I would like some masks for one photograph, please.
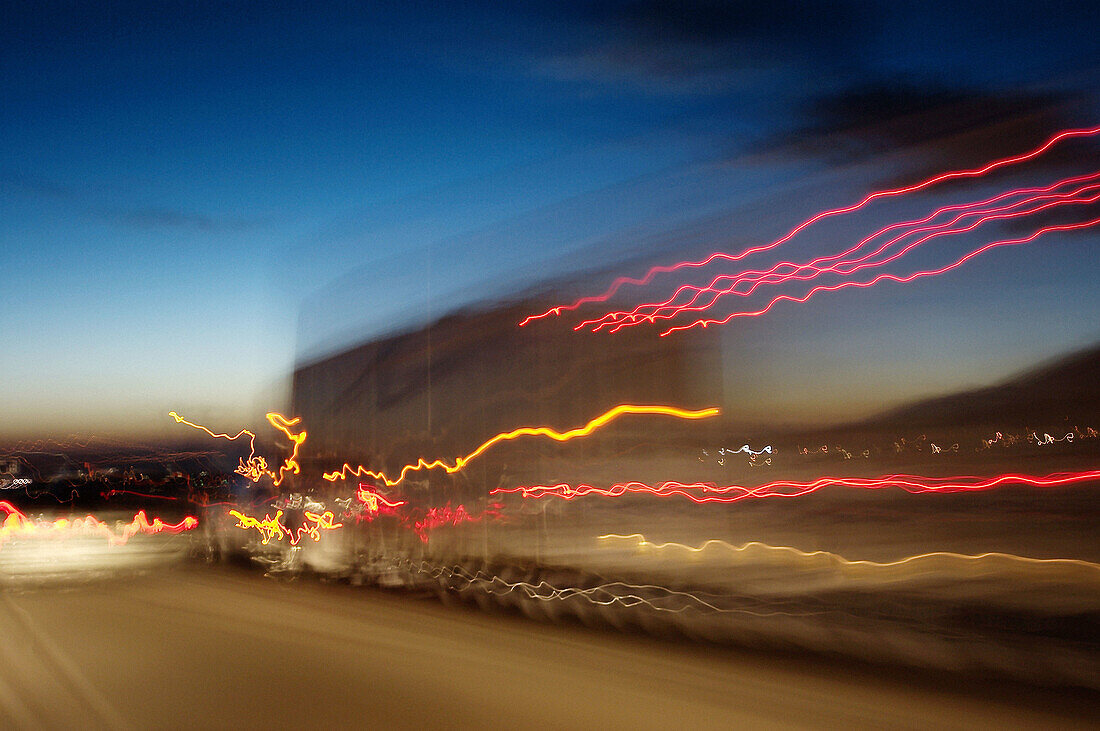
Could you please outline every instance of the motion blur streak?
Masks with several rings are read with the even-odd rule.
[[[759,555],[774,553],[809,561],[824,560],[836,567],[866,569],[870,572],[878,572],[906,566],[915,572],[927,569],[932,565],[946,568],[968,563],[994,563],[1025,564],[1034,568],[1055,567],[1080,569],[1083,576],[1092,581],[1100,581],[1100,564],[1077,559],[1056,558],[1052,559],[1040,559],[998,552],[989,552],[978,554],[966,554],[939,551],[924,553],[889,562],[877,562],[866,560],[850,560],[831,552],[821,550],[808,552],[790,546],[774,546],[754,541],[738,545],[715,539],[708,540],[697,547],[675,542],[657,543],[649,541],[643,534],[637,533],[628,535],[610,534],[598,536],[598,541],[629,541],[639,548],[661,551],[672,548],[699,555],[712,548],[722,548],[736,555],[755,553]]]
[[[215,438],[221,438],[233,441],[245,435],[250,437],[250,453],[248,458],[242,458],[235,472],[244,476],[253,482],[258,482],[265,476],[271,478],[274,486],[279,487],[287,473],[299,474],[300,466],[297,461],[299,450],[307,437],[307,432],[303,431],[297,434],[291,433],[290,428],[300,423],[300,417],[288,418],[276,412],[267,412],[266,417],[270,424],[285,435],[293,445],[292,453],[284,462],[277,472],[269,470],[266,459],[256,454],[255,449],[256,434],[246,429],[242,429],[235,435],[231,436],[225,433],[216,433],[206,427],[189,421],[172,411],[168,414],[177,422],[205,432]]]
[[[427,543],[431,531],[436,528],[448,525],[456,526],[466,522],[476,522],[478,519],[470,515],[463,504],[452,509],[448,506],[430,508],[423,518],[414,522],[414,530],[423,543]]]
[[[842,253],[820,257],[808,263],[780,262],[767,271],[749,270],[733,275],[719,275],[705,287],[683,285],[664,302],[639,304],[633,311],[611,312],[599,318],[584,321],[575,326],[574,331],[590,327],[595,331],[613,326],[612,333],[624,327],[670,319],[685,312],[702,312],[712,307],[720,299],[728,295],[748,297],[761,285],[775,285],[814,279],[824,274],[848,275],[866,268],[883,266],[901,258],[920,245],[937,238],[969,232],[987,222],[1033,215],[1053,207],[1095,203],[1100,197],[1076,198],[1084,193],[1096,190],[1098,186],[1094,184],[1063,193],[1035,196],[994,208],[972,209],[989,201],[941,208],[923,219],[888,226],[864,238]],[[949,221],[907,229],[874,250],[855,259],[843,259],[859,250],[866,244],[890,230],[930,221],[941,213],[953,210],[963,210]],[[922,232],[933,232],[883,259],[870,261],[903,239]],[[1100,173],[1093,173],[1088,176],[1058,182],[1043,192],[1069,183],[1100,178]],[[965,227],[949,229],[963,218],[980,217]],[[687,302],[674,305],[675,300],[684,292],[696,294]],[[1022,206],[1046,200],[1052,201],[1029,209],[1015,210]],[[1006,193],[994,200],[1015,196],[1026,191],[1019,190]],[[735,288],[742,282],[753,282],[744,292]],[[703,304],[696,304],[705,293],[713,295]],[[781,268],[792,268],[790,272],[778,273]],[[830,261],[834,262],[825,268],[818,265]],[[719,283],[727,280],[727,284],[719,289]]]
[[[588,435],[622,415],[629,414],[670,416],[682,419],[700,419],[719,415],[719,408],[713,408],[691,411],[668,406],[645,406],[624,404],[615,407],[582,426],[561,433],[549,427],[522,427],[512,431],[498,434],[486,441],[465,457],[457,457],[454,463],[450,465],[439,459],[427,463],[422,457],[417,463],[404,466],[396,479],[389,478],[384,473],[371,471],[362,466],[353,469],[347,462],[340,470],[323,474],[324,479],[329,481],[344,480],[350,475],[360,477],[369,476],[391,487],[400,484],[409,472],[427,469],[440,468],[449,473],[458,472],[474,459],[496,444],[525,436],[543,436],[562,442]]]
[[[692,610],[710,613],[733,614],[746,614],[761,617],[784,616],[813,616],[823,613],[806,611],[796,612],[751,609],[742,607],[721,607],[713,596],[705,599],[700,595],[653,584],[633,584],[616,581],[589,588],[571,587],[556,587],[544,580],[537,583],[522,581],[512,582],[480,570],[472,573],[458,565],[452,567],[436,566],[422,561],[414,570],[437,579],[443,578],[457,582],[456,590],[477,589],[497,596],[518,593],[530,599],[546,602],[561,601],[577,598],[599,606],[620,605],[626,607],[646,606],[659,612],[679,613]]]
[[[771,250],[789,241],[802,231],[823,219],[853,212],[861,209],[876,199],[899,196],[918,191],[948,180],[981,176],[999,168],[1024,162],[1039,156],[1059,142],[1068,138],[1093,136],[1100,133],[1100,126],[1090,128],[1061,131],[1042,145],[1026,153],[997,160],[977,169],[947,172],[909,186],[870,193],[857,203],[847,206],[823,211],[804,221],[780,238],[768,244],[747,249],[738,254],[715,252],[704,260],[681,262],[671,265],[653,267],[640,279],[625,277],[617,278],[606,291],[599,295],[580,298],[572,304],[555,306],[540,314],[528,316],[518,324],[522,327],[533,321],[577,309],[584,304],[607,301],[625,284],[645,286],[659,273],[669,273],[685,268],[700,268],[719,260],[737,261],[753,254]]]
[[[189,515],[177,523],[166,523],[155,517],[151,523],[144,511],[138,511],[131,522],[114,531],[104,522],[91,515],[71,520],[64,518],[48,521],[31,519],[9,502],[0,501],[0,509],[6,516],[0,528],[0,546],[13,539],[27,537],[63,537],[94,533],[104,536],[110,545],[124,545],[135,535],[139,533],[150,535],[162,533],[176,534],[193,529],[198,526],[198,519]]]
[[[233,509],[227,512],[238,520],[237,527],[245,530],[256,529],[261,535],[262,543],[266,545],[273,539],[281,541],[284,537],[288,538],[291,545],[297,545],[303,535],[308,535],[313,541],[320,541],[321,531],[329,531],[338,529],[342,527],[343,523],[334,523],[335,517],[331,510],[320,514],[309,511],[303,511],[307,523],[296,530],[292,530],[282,523],[283,511],[278,509],[274,518],[268,514],[261,519],[245,515]]]
[[[589,495],[619,497],[630,494],[649,494],[660,497],[682,496],[697,503],[721,502],[729,503],[752,498],[791,498],[809,494],[827,487],[845,487],[865,489],[899,488],[911,493],[947,493],[981,491],[1009,485],[1022,485],[1047,488],[1100,480],[1100,470],[1056,473],[1045,476],[1032,476],[1012,473],[991,477],[963,476],[939,478],[901,474],[872,478],[825,477],[809,482],[779,480],[752,487],[737,485],[718,486],[712,483],[685,483],[670,481],[652,485],[636,482],[618,483],[606,488],[599,488],[584,484],[573,486],[565,484],[493,489],[490,494],[518,493],[525,498],[557,497],[568,500]]]
[[[462,504],[453,509],[448,505],[429,508],[420,519],[411,519],[413,530],[423,543],[428,544],[431,531],[444,526],[457,526],[463,523],[478,522],[487,519],[500,519],[500,504],[493,503],[479,514],[470,514]],[[410,519],[406,519],[407,524]]]
[[[936,269],[920,271],[906,276],[883,274],[865,282],[844,282],[833,285],[815,287],[806,294],[800,297],[781,295],[774,298],[762,310],[735,312],[720,320],[708,319],[700,319],[686,325],[672,327],[659,334],[664,337],[674,332],[691,329],[698,326],[706,328],[708,325],[725,324],[739,317],[757,317],[770,311],[775,304],[784,300],[803,304],[819,292],[834,291],[851,287],[864,288],[871,287],[883,281],[892,281],[898,283],[908,283],[920,278],[940,275],[953,270],[981,254],[994,248],[1019,245],[1028,243],[1049,232],[1079,230],[1100,224],[1100,217],[1084,222],[1044,227],[1026,237],[1015,239],[1005,239],[989,243],[965,255],[951,264]]]
[[[111,489],[106,491],[102,491],[100,495],[103,499],[108,500],[116,496],[126,496],[139,497],[143,499],[157,499],[171,501],[177,501],[178,497],[120,489]]]

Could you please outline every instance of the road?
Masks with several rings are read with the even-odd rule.
[[[193,567],[76,585],[0,588],[0,727],[9,728],[523,728],[794,728],[817,727],[938,728],[1083,727],[1100,716],[1100,698],[1082,692],[923,677],[809,656],[780,656],[539,623],[516,616],[489,615],[412,596],[304,580],[285,584],[242,571]]]

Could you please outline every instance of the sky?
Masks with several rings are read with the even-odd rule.
[[[170,434],[169,409],[231,429],[260,423],[263,412],[286,404],[286,380],[295,363],[553,278],[664,260],[777,236],[820,208],[857,199],[876,185],[1029,149],[1063,127],[1100,124],[1100,10],[1077,3],[977,2],[957,10],[902,3],[807,3],[779,0],[767,3],[332,3],[56,2],[10,5],[0,12],[0,384],[0,436],[18,438],[70,434]],[[1097,236],[1091,233],[986,258],[958,276],[910,287],[840,294],[727,328],[735,354],[726,380],[748,415],[830,416],[983,383],[1100,339]],[[806,246],[844,240],[857,231],[856,222],[836,226]],[[1082,146],[1060,164],[1095,166],[1097,147]],[[874,215],[908,215],[905,204]]]

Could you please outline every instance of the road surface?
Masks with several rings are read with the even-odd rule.
[[[787,657],[541,623],[514,616],[491,615],[414,596],[302,580],[285,584],[244,571],[187,567],[78,585],[0,587],[0,728],[474,728],[929,728],[1083,728],[1100,717],[1100,699],[1083,691],[1064,691],[889,671],[806,655]]]

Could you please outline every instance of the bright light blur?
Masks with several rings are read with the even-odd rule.
[[[1100,329],[1100,4],[1006,0],[951,4],[588,0],[583,3],[290,3],[8,3],[0,27],[0,273],[0,729],[79,728],[1077,728],[1100,716]]]

